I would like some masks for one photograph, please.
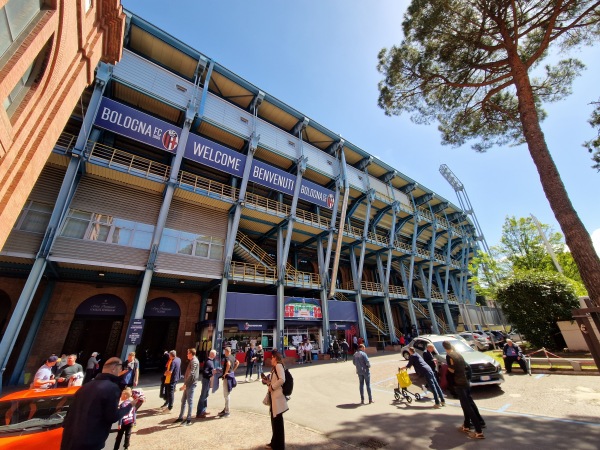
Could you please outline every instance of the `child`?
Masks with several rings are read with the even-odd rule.
[[[134,423],[136,419],[136,409],[131,407],[131,411],[121,419],[119,421],[119,427],[115,443],[114,450],[118,450],[124,433],[125,435],[124,447],[126,450],[129,446],[132,429]],[[131,404],[132,389],[128,387],[123,390],[121,396],[121,402],[119,406],[120,409],[125,407]]]

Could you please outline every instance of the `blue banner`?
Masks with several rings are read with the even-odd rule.
[[[100,105],[95,121],[95,125],[113,132],[160,149],[174,153],[177,149],[182,130],[180,128],[108,98],[103,98]],[[243,176],[247,156],[210,140],[190,133],[188,139],[184,153],[185,158],[226,173],[239,177]],[[296,175],[254,159],[248,180],[279,192],[293,196],[296,179]],[[299,199],[330,209],[334,207],[334,192],[308,180],[303,179],[300,188]]]
[[[188,140],[185,150],[184,157],[215,169],[221,171],[240,177],[242,177],[246,161],[246,156],[238,152],[225,147],[219,144],[197,135],[189,134]]]
[[[128,329],[125,342],[125,345],[140,345],[144,326],[144,319],[133,319]]]
[[[95,125],[108,130],[154,147],[174,153],[176,151],[181,133],[181,128],[175,126],[166,122],[112,100],[104,97],[101,101],[95,121]]]

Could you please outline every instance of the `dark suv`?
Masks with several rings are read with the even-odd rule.
[[[501,365],[493,358],[481,352],[475,350],[466,343],[453,337],[441,335],[422,335],[412,340],[407,346],[402,348],[401,352],[404,358],[408,359],[408,349],[411,345],[421,356],[426,349],[427,344],[432,343],[437,353],[436,358],[440,364],[446,364],[446,352],[442,345],[443,341],[449,341],[471,367],[471,382],[472,386],[488,385],[493,384],[498,385],[504,382]]]

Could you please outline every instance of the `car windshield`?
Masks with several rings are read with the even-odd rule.
[[[469,346],[463,342],[456,339],[449,339],[446,341],[450,342],[457,352],[461,353],[468,352],[473,352],[474,350]],[[446,355],[446,351],[442,344],[444,341],[438,341],[433,343],[438,354],[443,356]]]
[[[52,428],[60,426],[73,399],[73,395],[61,395],[57,396],[0,401],[0,435],[4,435],[18,433],[35,428]]]

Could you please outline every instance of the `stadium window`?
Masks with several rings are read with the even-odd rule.
[[[32,201],[28,201],[22,210],[15,224],[15,229],[28,232],[43,234],[46,230],[49,223],[53,208],[52,205],[50,205]]]
[[[41,10],[41,0],[9,0],[4,7],[0,8],[0,58],[19,37]]]
[[[92,0],[85,0],[85,13],[89,12],[92,6]]]

